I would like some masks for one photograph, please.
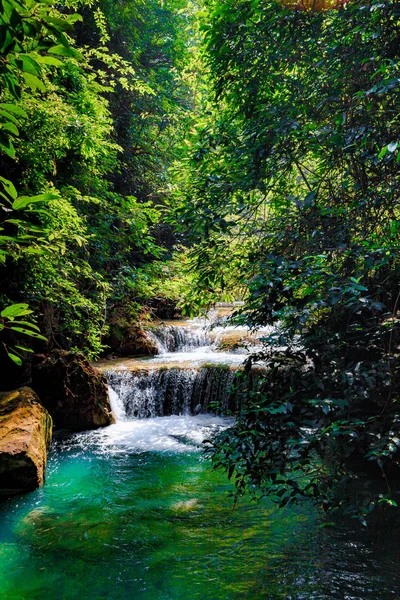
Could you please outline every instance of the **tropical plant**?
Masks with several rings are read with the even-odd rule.
[[[399,203],[399,92],[398,3],[355,0],[339,10],[300,11],[270,0],[234,2],[209,1],[204,19],[205,54],[214,88],[210,114],[189,140],[188,155],[177,186],[177,219],[184,224],[196,258],[198,290],[206,294],[219,282],[226,267],[207,269],[211,257],[215,267],[222,248],[233,248],[233,240],[243,240],[243,261],[236,261],[236,279],[246,286],[246,304],[238,319],[254,328],[281,321],[278,344],[300,343],[308,356],[294,378],[264,350],[272,370],[267,379],[277,377],[267,394],[265,385],[251,398],[236,426],[222,437],[212,451],[218,463],[237,475],[238,486],[259,484],[264,492],[275,489],[276,478],[292,498],[307,495],[329,498],[327,468],[336,451],[331,483],[352,472],[349,465],[359,459],[364,469],[375,465],[388,485],[383,497],[391,501],[390,472],[400,462],[397,442],[400,425],[398,417]],[[293,472],[297,470],[309,476],[312,467],[320,480],[306,479],[301,491]]]

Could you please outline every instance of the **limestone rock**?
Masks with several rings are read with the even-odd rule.
[[[54,350],[47,356],[37,357],[32,372],[32,386],[39,395],[42,403],[52,416],[56,427],[78,430],[93,429],[109,425],[115,422],[109,400],[106,378],[102,373],[94,369],[83,355],[62,350]]]
[[[47,451],[52,437],[52,420],[46,409],[39,402],[38,396],[29,387],[24,387],[17,390],[0,393],[0,495],[7,495],[32,490],[43,484],[47,457]]]

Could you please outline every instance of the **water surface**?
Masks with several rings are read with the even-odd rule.
[[[336,521],[334,529],[321,528],[321,515],[309,504],[279,511],[266,501],[257,503],[248,498],[241,499],[235,505],[231,496],[234,488],[223,473],[213,471],[201,454],[201,443],[232,424],[232,420],[207,414],[188,415],[208,406],[207,401],[197,407],[190,400],[201,382],[207,395],[223,396],[232,382],[231,370],[244,361],[249,351],[221,352],[204,322],[167,326],[158,332],[160,356],[144,360],[105,361],[103,368],[109,369],[111,400],[118,420],[115,425],[95,431],[59,436],[53,444],[49,457],[46,483],[43,488],[27,495],[15,497],[0,504],[0,600],[289,600],[400,600],[400,530],[397,522],[364,531],[355,521]],[[229,365],[219,373],[203,366],[211,362]],[[165,397],[176,413],[172,416],[156,416],[165,414]],[[165,378],[159,368],[167,364],[176,368]],[[146,371],[132,377],[129,369]],[[138,420],[135,415],[152,417]]]
[[[235,507],[229,494],[232,488],[222,473],[213,472],[196,447],[202,439],[229,425],[229,421],[211,416],[201,415],[196,417],[178,416],[123,422],[98,431],[70,435],[54,444],[49,460],[47,480],[43,488],[32,493],[11,499],[0,505],[0,599],[32,599],[190,600],[341,599],[374,600],[399,597],[398,535],[359,530],[357,525],[339,523],[334,530],[320,529],[320,516],[309,506],[279,512],[266,502],[259,504],[243,498]]]

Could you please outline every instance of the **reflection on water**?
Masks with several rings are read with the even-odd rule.
[[[318,514],[309,506],[279,512],[266,502],[259,504],[243,498],[235,507],[228,493],[232,488],[223,474],[214,472],[196,449],[201,439],[230,424],[222,419],[204,415],[196,417],[170,417],[120,423],[99,431],[69,435],[56,443],[50,457],[46,486],[40,490],[5,502],[0,509],[0,599],[23,599],[202,600],[276,600],[344,599],[398,599],[400,590],[398,528],[375,531],[360,530],[355,522],[338,523],[335,529],[321,529]]]

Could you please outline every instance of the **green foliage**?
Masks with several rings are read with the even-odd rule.
[[[29,309],[27,304],[13,304],[2,310],[0,314],[0,332],[10,331],[19,334],[23,334],[36,339],[47,341],[40,333],[40,331],[36,324],[25,320],[21,320],[21,317],[25,317],[33,313]],[[23,352],[33,352],[30,348],[16,344],[12,346],[8,345],[3,342],[3,346],[7,354],[12,361],[19,366],[22,366]]]
[[[46,2],[37,2],[32,0],[12,1],[4,0],[1,5],[0,16],[0,52],[3,58],[0,68],[1,88],[8,90],[13,98],[20,97],[22,89],[37,90],[45,91],[44,74],[46,66],[55,67],[62,65],[62,61],[53,55],[81,57],[79,53],[71,47],[66,33],[72,30],[75,23],[81,19],[80,15],[75,14],[69,15],[61,14]],[[13,142],[13,138],[19,134],[17,126],[19,117],[26,118],[26,113],[12,102],[0,104],[0,149],[12,158],[16,158]]]
[[[155,261],[146,265],[136,273],[135,286],[139,298],[163,297],[181,302],[179,301],[193,291],[193,281],[188,262],[186,249],[183,247],[176,249],[170,260],[166,259]]]
[[[116,303],[137,306],[155,286],[143,283],[160,274],[160,267],[151,268],[151,263],[165,255],[161,212],[168,165],[176,155],[175,141],[190,121],[190,88],[186,65],[190,30],[181,32],[181,25],[188,26],[193,16],[173,2],[163,5],[157,0],[146,6],[139,2],[116,6],[112,3],[66,2],[60,7],[24,0],[4,5],[0,25],[4,40],[0,112],[5,134],[0,165],[16,185],[4,180],[5,191],[0,209],[5,218],[1,225],[0,250],[3,261],[0,277],[2,304],[28,302],[39,315],[39,325],[48,338],[48,347],[80,348],[93,358],[103,351],[108,316]],[[167,252],[175,241],[170,230]],[[24,190],[19,198],[14,187]]]
[[[80,57],[79,53],[71,48],[66,33],[72,29],[75,22],[81,19],[79,15],[61,15],[45,2],[3,1],[0,13],[0,38],[2,59],[0,70],[0,79],[2,91],[8,101],[0,103],[0,151],[13,159],[15,155],[14,141],[19,135],[19,118],[28,119],[27,112],[14,101],[20,97],[22,89],[45,90],[43,69],[47,66],[56,67],[62,65],[62,61],[48,54]],[[13,183],[1,176],[1,183],[4,190],[0,195],[0,208],[2,215],[0,226],[0,263],[6,264],[6,256],[15,259],[22,254],[42,253],[41,245],[46,243],[46,230],[35,219],[42,210],[35,205],[49,202],[55,197],[51,193],[19,196]],[[34,323],[15,321],[15,317],[31,314],[27,304],[14,304],[5,308],[1,313],[2,320],[0,329],[3,336],[9,331],[46,341]],[[30,350],[24,346],[11,346],[3,341],[3,346],[9,357],[18,365],[22,364],[22,352]]]
[[[239,318],[252,327],[280,322],[288,344],[296,335],[314,361],[315,384],[305,391],[308,375],[299,373],[287,390],[285,381],[273,386],[274,394],[259,393],[260,413],[251,410],[215,449],[218,461],[230,471],[236,463],[240,483],[270,482],[267,455],[281,481],[292,480],[297,469],[309,476],[309,450],[302,450],[303,429],[309,427],[307,411],[313,414],[311,445],[324,463],[315,490],[309,480],[302,492],[322,497],[339,477],[335,477],[327,487],[326,445],[333,444],[344,475],[351,472],[347,449],[366,468],[374,462],[387,479],[393,466],[400,464],[398,448],[390,440],[398,435],[399,279],[399,147],[399,57],[397,23],[399,15],[398,3],[355,0],[339,11],[299,12],[269,0],[234,2],[209,1],[203,23],[205,54],[213,86],[208,115],[187,140],[186,160],[177,171],[176,216],[192,244],[196,267],[199,299],[219,286],[227,265],[219,259],[223,248],[232,248],[233,240],[242,240],[234,276],[239,285],[245,285],[246,305]],[[291,424],[287,429],[282,416],[271,418],[271,409],[287,401],[294,407],[287,419]],[[293,497],[299,496],[297,488],[284,484]],[[262,454],[252,455],[255,443]]]

